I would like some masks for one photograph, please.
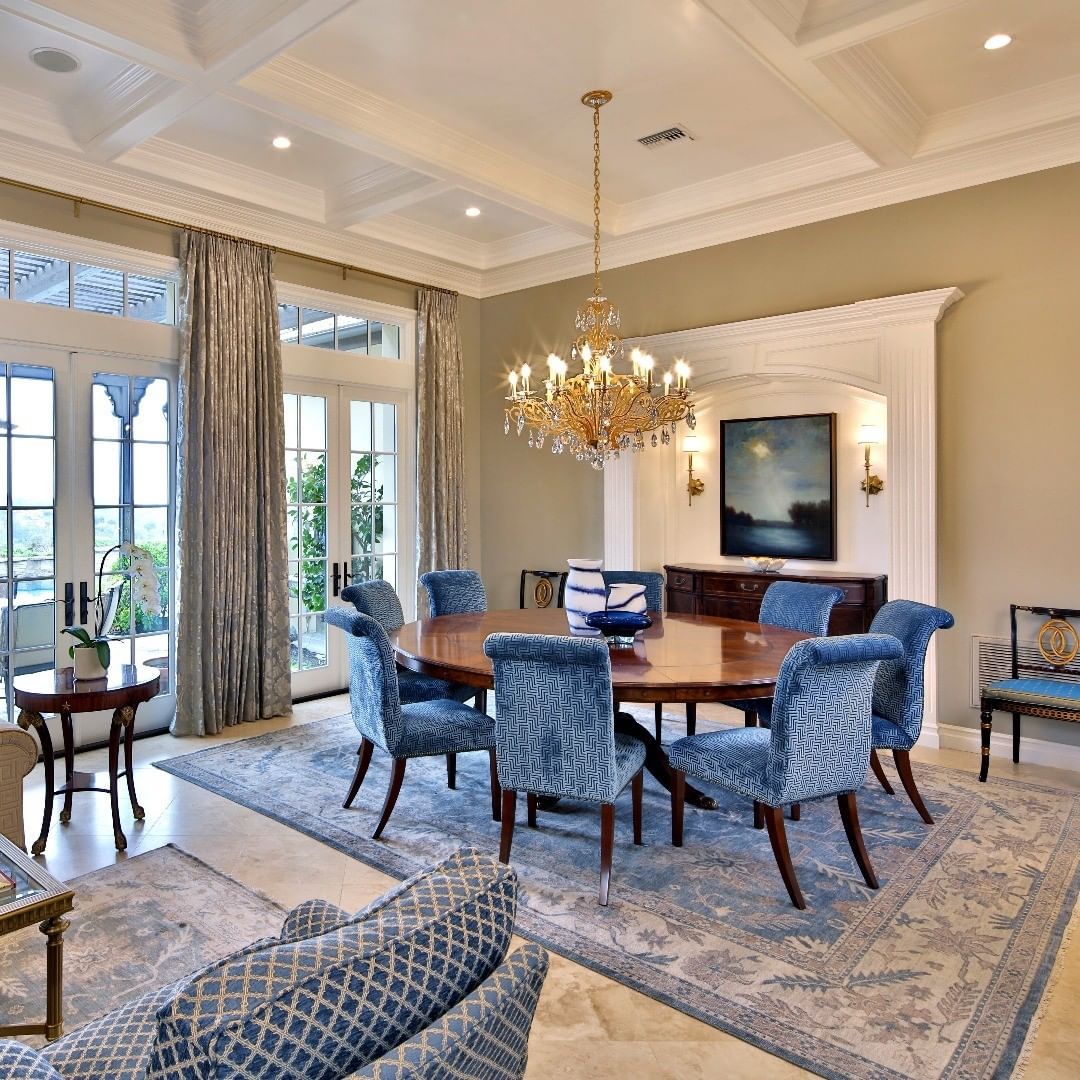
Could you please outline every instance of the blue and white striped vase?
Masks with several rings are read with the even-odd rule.
[[[630,583],[615,583],[610,586],[606,607],[607,611],[618,611],[647,614],[646,585]]]
[[[607,605],[607,588],[602,573],[603,560],[568,559],[569,572],[565,588],[565,609],[571,633],[578,636],[600,636],[600,631],[589,626],[586,621],[587,616],[593,612],[605,610]]]

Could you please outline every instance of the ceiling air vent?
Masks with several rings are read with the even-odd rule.
[[[683,125],[675,125],[637,139],[643,147],[653,148],[681,141],[694,141],[694,137]]]

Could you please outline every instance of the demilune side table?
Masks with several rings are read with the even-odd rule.
[[[14,888],[0,892],[0,937],[38,922],[46,938],[46,1018],[44,1023],[9,1025],[0,1025],[0,1036],[42,1034],[50,1041],[59,1038],[63,1033],[62,990],[62,964],[63,934],[70,924],[63,916],[73,909],[73,892],[65,885],[57,881],[5,837],[0,836],[0,869],[16,883]]]
[[[134,721],[138,705],[156,696],[160,688],[160,672],[152,668],[139,665],[117,665],[108,670],[106,677],[94,680],[74,680],[74,668],[53,669],[15,677],[12,682],[15,703],[21,710],[17,723],[25,730],[34,727],[41,742],[45,769],[45,800],[41,833],[30,849],[35,856],[44,852],[49,833],[55,796],[64,795],[61,823],[70,821],[73,793],[83,791],[105,792],[110,795],[116,850],[126,850],[127,841],[120,824],[118,796],[119,778],[126,777],[128,795],[135,820],[142,820],[145,814],[136,797],[132,756]],[[73,714],[113,709],[109,738],[109,759],[107,785],[93,773],[77,772],[74,767]],[[54,783],[54,752],[51,737],[42,714],[52,712],[60,715],[65,766],[65,785],[56,791]],[[124,739],[125,768],[119,771],[119,754],[121,731]]]

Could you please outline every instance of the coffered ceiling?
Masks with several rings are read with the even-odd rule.
[[[15,179],[485,296],[582,273],[591,268],[591,122],[580,93],[603,85],[616,94],[603,113],[604,265],[620,265],[1080,160],[1080,4],[1075,0],[590,0],[92,0],[0,0],[0,174]],[[35,66],[29,54],[42,46],[62,49],[80,61],[78,71],[58,75]],[[675,125],[691,137],[645,149],[637,139]],[[1009,47],[989,52],[982,43],[995,32],[1013,35]],[[271,147],[278,134],[292,140],[287,151]]]

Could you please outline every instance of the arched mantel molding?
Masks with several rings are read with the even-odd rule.
[[[713,389],[727,381],[800,376],[858,387],[886,397],[890,497],[889,596],[936,603],[936,325],[948,308],[964,296],[959,288],[944,288],[833,307],[638,338],[625,343],[651,352],[662,367],[678,356],[691,365],[695,390]],[[632,568],[638,567],[635,462],[632,455],[605,468],[604,489],[605,565]],[[934,727],[935,673],[932,653],[927,665],[927,722]]]

